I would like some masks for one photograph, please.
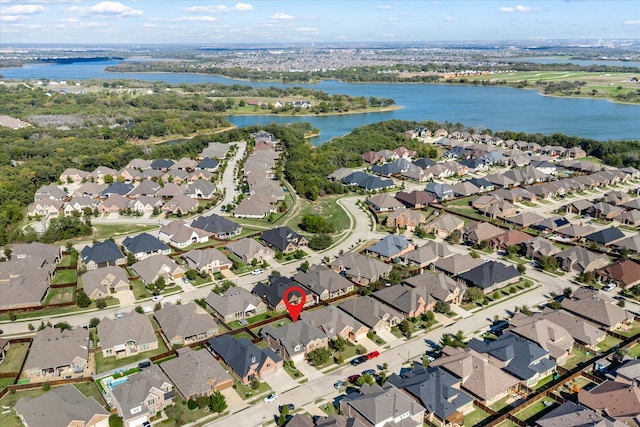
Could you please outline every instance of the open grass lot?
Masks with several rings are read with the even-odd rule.
[[[70,286],[68,287],[50,289],[46,297],[43,305],[59,304],[62,303],[73,302],[75,299],[76,286]]]
[[[530,425],[533,425],[533,421],[534,421],[555,408],[559,405],[552,399],[548,397],[545,397],[522,410],[514,415],[519,419],[526,422]],[[551,402],[546,404],[548,405],[547,407],[544,402]]]
[[[475,409],[474,411],[464,416],[464,427],[472,427],[477,425],[484,420],[490,417],[490,415],[480,409]]]
[[[156,337],[158,342],[158,349],[144,352],[128,357],[120,359],[116,359],[115,356],[103,357],[102,352],[96,352],[96,360],[97,372],[102,373],[111,371],[121,366],[124,366],[150,357],[168,352],[169,350],[160,336],[156,333]]]
[[[77,280],[77,270],[58,270],[52,280],[50,284],[56,284],[75,283]]]
[[[125,224],[94,224],[92,226],[94,233],[90,236],[84,236],[67,240],[68,242],[75,243],[94,240],[101,241],[113,237],[136,233],[140,233],[154,229],[159,228],[159,225],[147,225]]]
[[[10,373],[19,372],[22,365],[27,354],[27,351],[29,347],[29,343],[13,343],[9,348],[3,361],[0,365],[0,373]]]
[[[348,228],[350,224],[349,216],[346,212],[337,202],[341,196],[325,196],[316,201],[299,200],[300,207],[297,213],[287,221],[287,226],[298,232],[302,231],[298,225],[306,215],[319,215],[330,221],[334,226],[337,232],[341,231]]]

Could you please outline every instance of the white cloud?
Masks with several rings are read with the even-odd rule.
[[[295,18],[291,15],[280,12],[276,13],[271,17],[271,19],[282,20],[291,20]]]
[[[627,25],[640,25],[640,20],[627,20],[622,24]]]
[[[382,10],[391,10],[392,8],[392,6],[390,5],[380,5],[376,7],[377,9]]]
[[[173,19],[173,21],[180,22],[187,22],[191,21],[193,22],[197,21],[202,22],[212,22],[216,21],[216,18],[211,16],[205,15],[201,16],[186,16]]]
[[[45,8],[40,5],[14,5],[2,10],[3,15],[23,15],[34,14],[45,11]]]
[[[395,36],[395,34],[393,33],[384,33],[386,34],[381,34],[381,37],[386,38],[394,38]]]
[[[21,20],[26,19],[26,17],[19,15],[0,15],[0,22],[17,22]]]
[[[295,28],[295,31],[307,33],[318,33],[318,28],[314,27],[297,27],[299,28]]]
[[[499,10],[500,12],[509,13],[517,12],[524,13],[536,11],[538,10],[537,8],[533,8],[529,6],[517,5],[514,7],[500,7]]]
[[[235,5],[230,7],[225,5],[196,6],[192,6],[184,9],[185,11],[192,12],[220,13],[226,13],[231,11],[240,12],[244,12],[249,11],[253,9],[253,5],[246,3],[238,3]]]
[[[455,19],[451,16],[447,16],[444,20],[447,22],[451,22]]]
[[[119,2],[103,1],[92,6],[88,7],[73,6],[69,8],[69,11],[79,13],[83,15],[89,15],[94,14],[106,16],[122,17],[125,16],[138,16],[143,14],[143,11],[139,9],[134,9]]]
[[[150,23],[146,23],[141,26],[144,28],[156,28],[157,26],[156,24]]]
[[[251,4],[243,3],[237,3],[236,5],[231,7],[232,10],[239,12],[244,12],[249,11],[253,9],[253,7]]]
[[[106,23],[102,22],[81,20],[76,18],[69,18],[59,22],[55,27],[62,29],[67,29],[71,28],[75,29],[98,28],[105,27]]]

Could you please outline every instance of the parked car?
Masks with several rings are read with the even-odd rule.
[[[376,374],[376,371],[373,369],[369,369],[362,371],[362,375],[370,375],[372,376]]]
[[[184,284],[189,284],[190,282],[190,281],[187,277],[183,277],[182,280]]]
[[[163,296],[161,295],[155,295],[154,297],[153,295],[152,301],[154,302],[158,302],[163,300]]]
[[[268,403],[272,402],[276,400],[278,396],[277,397],[277,393],[272,393],[268,395],[263,399],[263,402]]]
[[[149,361],[145,361],[138,363],[138,368],[141,369],[147,368],[151,366],[151,362]]]
[[[282,412],[282,409],[287,406],[289,411],[293,411],[295,409],[295,405],[290,403],[289,404],[281,405],[279,407],[279,412]]]
[[[339,389],[338,390],[345,386],[345,382],[340,380],[333,384],[335,389]]]
[[[367,359],[373,359],[381,355],[380,354],[378,351],[372,351],[366,355]]]
[[[258,275],[263,273],[265,271],[262,269],[256,269],[251,272],[252,275]]]
[[[351,360],[351,365],[356,366],[368,360],[366,356],[359,356]],[[364,359],[362,358],[364,357]]]
[[[355,384],[356,382],[360,377],[361,376],[357,374],[353,374],[355,375],[352,375],[347,378],[349,382],[353,383]]]
[[[614,283],[609,283],[602,289],[605,291],[610,291],[614,289],[617,285]]]

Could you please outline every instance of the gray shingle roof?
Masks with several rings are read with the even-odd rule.
[[[260,349],[246,338],[235,339],[229,335],[222,335],[220,336],[211,338],[208,342],[213,351],[225,361],[233,370],[243,377],[249,373],[251,366],[257,364],[259,370],[268,357],[277,363],[282,359],[274,352],[270,348]]]

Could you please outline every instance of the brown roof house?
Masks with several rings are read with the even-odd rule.
[[[537,427],[555,427],[578,426],[609,427],[624,427],[627,425],[619,421],[611,420],[602,416],[591,410],[577,403],[567,400],[563,404],[535,421]]]
[[[628,289],[635,285],[640,284],[640,264],[630,260],[624,260],[622,261],[618,261],[608,266],[596,271],[596,275],[602,282],[614,283],[624,289]]]
[[[437,300],[443,301],[448,303],[457,304],[461,303],[466,287],[459,282],[442,273],[425,272],[425,273],[414,276],[405,280],[407,285],[420,289],[423,293],[431,296]]]
[[[157,338],[150,320],[146,315],[132,311],[125,315],[113,319],[107,318],[103,318],[99,324],[97,330],[102,350],[103,357],[107,357],[114,356],[118,359],[136,355],[146,351],[154,350],[158,348]]]
[[[196,243],[204,243],[209,241],[209,234],[207,231],[191,227],[181,220],[175,220],[162,227],[159,231],[159,239],[162,241],[178,248],[183,248]]]
[[[302,362],[309,353],[314,350],[320,348],[328,348],[328,337],[318,328],[308,321],[301,319],[297,320],[299,321],[276,328],[269,325],[264,327],[260,332],[260,334],[277,354],[285,360],[292,360],[296,362]]]
[[[348,393],[346,397],[340,401],[340,410],[345,416],[355,418],[368,427],[393,426],[413,427],[422,425],[425,413],[425,408],[401,390],[390,384],[385,384],[382,388],[376,384],[372,385],[364,384],[359,390]]]
[[[142,425],[144,421],[149,421],[167,407],[174,404],[175,392],[172,383],[162,371],[155,364],[143,370],[127,377],[128,381],[120,383],[112,387],[112,395],[115,401],[117,412],[124,420],[125,427],[136,427]]]
[[[626,419],[636,423],[640,423],[640,387],[635,384],[627,384],[610,380],[608,380],[588,391],[583,389],[578,392],[578,402],[594,410],[603,416],[607,416],[621,421]]]
[[[47,327],[37,332],[33,339],[24,366],[24,375],[32,383],[65,379],[83,377],[91,375],[91,371],[88,361],[88,357],[89,331],[79,327],[69,330],[63,330],[51,327]]]
[[[451,276],[457,276],[457,275],[482,265],[485,262],[479,258],[474,258],[468,254],[453,254],[451,256],[439,259],[433,263],[433,268],[443,272]]]
[[[332,305],[328,305],[321,308],[309,311],[302,311],[300,318],[309,322],[325,333],[329,339],[334,339],[340,336],[346,340],[357,342],[361,339],[366,337],[369,330],[370,329],[345,312]]]
[[[569,358],[574,344],[574,340],[570,333],[562,326],[543,318],[528,316],[521,313],[516,313],[510,321],[510,325],[508,330],[515,334],[523,337],[538,344],[542,348],[549,352],[550,357],[560,365],[564,364]]]
[[[126,272],[123,268],[116,266],[112,266],[88,271],[80,276],[83,290],[91,300],[107,297],[111,292],[128,291],[130,287],[130,283],[127,276]]]
[[[546,308],[540,313],[534,316],[545,319],[566,329],[573,338],[575,343],[583,348],[590,350],[597,350],[597,345],[607,337],[606,332],[596,327],[590,323],[564,310],[555,310]]]
[[[267,311],[267,305],[260,297],[240,287],[232,287],[223,294],[219,295],[213,292],[209,293],[206,299],[206,303],[211,309],[216,316],[226,323],[236,320],[243,322],[244,320]]]
[[[439,259],[451,255],[452,253],[449,249],[448,245],[428,239],[422,246],[409,252],[404,255],[404,262],[409,265],[415,265],[423,268],[428,266]]]
[[[325,266],[317,264],[310,267],[306,272],[300,271],[292,278],[299,283],[305,288],[309,289],[314,296],[315,302],[336,298],[354,291],[354,284],[333,270]]]
[[[406,229],[409,231],[413,231],[422,224],[426,223],[426,219],[423,214],[417,211],[402,208],[393,212],[387,217],[386,222],[387,227],[393,228]]]
[[[110,413],[92,397],[86,397],[73,385],[67,384],[35,397],[23,397],[19,399],[15,406],[16,413],[25,426],[36,427],[63,426],[68,427],[107,427]]]
[[[540,258],[554,255],[561,251],[561,249],[553,244],[550,240],[539,236],[531,238],[527,241],[521,243],[524,246],[525,256],[530,259],[540,259]]]
[[[178,357],[162,363],[160,367],[185,399],[195,399],[201,396],[209,396],[216,392],[233,386],[233,380],[230,374],[220,364],[212,353],[206,350],[193,351],[189,346],[177,349]]]
[[[170,303],[165,303],[161,309],[154,312],[154,316],[160,327],[163,335],[170,346],[186,345],[205,340],[217,334],[218,330],[217,324],[213,319],[204,309],[192,302],[183,304],[177,305]]]
[[[579,246],[575,246],[564,250],[554,255],[563,271],[568,271],[587,272],[606,266],[609,262],[609,258],[605,255],[596,253]]]
[[[349,299],[338,305],[338,307],[362,323],[373,331],[380,331],[384,330],[389,331],[394,326],[400,323],[404,318],[403,314],[399,311],[376,300],[369,296]]]
[[[165,255],[154,255],[135,263],[131,267],[134,272],[138,274],[145,284],[149,285],[155,282],[161,277],[165,278],[166,284],[184,276],[185,270],[182,266],[179,265],[169,257]]]
[[[357,253],[345,252],[337,257],[330,265],[331,269],[343,275],[352,281],[358,284],[365,285],[388,276],[389,272],[392,270],[392,266],[377,259],[371,258]]]
[[[245,264],[250,264],[254,258],[259,262],[272,259],[274,255],[274,252],[254,239],[250,238],[244,238],[237,241],[231,242],[226,245],[227,249],[236,256],[240,258]]]
[[[596,290],[592,290],[585,288],[579,288],[574,292],[570,298],[566,298],[561,302],[562,308],[582,318],[590,321],[609,330],[614,330],[633,319],[633,316],[625,310],[617,305],[617,301],[607,296]]]
[[[421,315],[435,306],[435,300],[431,298],[429,294],[424,293],[421,289],[413,287],[400,285],[396,285],[383,288],[373,293],[372,296],[385,304],[390,306],[401,312],[406,317],[416,317]]]
[[[394,211],[398,209],[404,208],[404,204],[399,201],[394,197],[389,194],[385,193],[381,193],[373,196],[366,200],[370,207],[377,212],[385,212]]]
[[[232,266],[232,262],[219,250],[215,248],[208,248],[204,249],[198,249],[192,250],[182,255],[183,258],[189,267],[202,273],[208,273],[210,274],[218,272],[222,270],[229,270]]]
[[[488,222],[481,222],[474,221],[461,230],[463,240],[473,244],[492,239],[493,238],[504,233],[504,229],[498,227]]]
[[[464,221],[460,218],[450,214],[446,213],[439,216],[433,221],[427,224],[422,227],[426,232],[434,234],[437,237],[445,238],[449,236],[453,231],[457,230],[461,230],[464,226]]]
[[[519,246],[522,242],[530,240],[531,236],[519,230],[509,230],[499,235],[489,239],[489,246],[497,250],[507,250],[509,246]]]
[[[230,369],[239,379],[242,384],[248,384],[252,382],[254,378],[262,379],[276,372],[283,364],[282,359],[270,348],[261,349],[246,338],[235,339],[229,333],[209,339],[208,344],[215,356],[223,360]]]

